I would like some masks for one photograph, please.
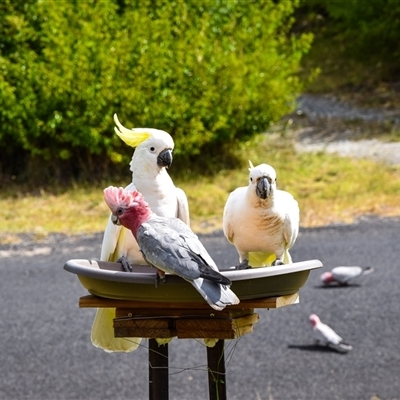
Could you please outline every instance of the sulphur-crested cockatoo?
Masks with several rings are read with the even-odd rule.
[[[317,345],[324,346],[328,347],[338,352],[345,353],[352,349],[352,346],[344,342],[342,338],[330,327],[322,322],[316,314],[309,315],[309,320],[311,324],[313,332],[313,336],[315,341]]]
[[[168,217],[177,217],[189,226],[189,208],[186,195],[183,190],[176,187],[167,171],[172,162],[172,153],[174,146],[173,138],[166,132],[161,130],[145,128],[126,129],[119,121],[115,113],[114,120],[116,125],[115,132],[125,143],[135,149],[130,165],[132,173],[132,182],[125,188],[129,191],[138,190],[144,197],[146,201],[157,215]],[[130,230],[112,223],[110,215],[104,234],[101,251],[101,261],[112,261],[125,260],[133,264],[146,264],[139,249],[138,245]],[[115,309],[102,308],[97,310],[96,316],[92,326],[91,339],[95,346],[109,352],[128,352],[136,349],[140,342],[141,338],[114,338],[113,321],[115,317]]]
[[[331,271],[327,271],[321,274],[320,278],[324,286],[328,286],[335,285],[344,286],[348,285],[357,278],[363,275],[373,272],[373,268],[369,266],[365,267],[357,266],[340,266],[333,268]]]
[[[299,208],[297,202],[290,193],[276,189],[276,171],[271,165],[261,164],[255,167],[249,162],[250,166],[249,183],[248,187],[239,187],[230,194],[224,207],[223,220],[223,230],[226,237],[237,249],[240,263],[237,268],[257,267],[292,263],[289,250],[295,242],[299,229]]]
[[[214,261],[193,231],[183,222],[177,218],[169,218],[156,215],[151,209],[140,192],[110,186],[104,190],[105,200],[113,215],[113,223],[119,224],[132,231],[133,235],[138,243],[146,261],[158,270],[157,276],[164,278],[166,272],[177,275],[190,282],[211,307],[216,310],[222,310],[227,305],[239,304],[239,300],[229,287],[231,283],[229,279],[220,273]]]

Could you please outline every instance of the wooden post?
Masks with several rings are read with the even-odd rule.
[[[223,338],[217,341],[214,347],[207,347],[208,372],[209,390],[209,400],[227,400],[226,387],[226,372],[225,367],[224,342]]]
[[[168,364],[168,344],[159,346],[155,339],[149,339],[149,358],[149,400],[168,400],[169,396],[169,387]]]

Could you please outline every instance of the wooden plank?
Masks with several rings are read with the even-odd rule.
[[[120,326],[114,328],[114,337],[122,337],[127,338],[131,337],[154,338],[169,338],[177,336],[177,331],[173,329],[152,328],[136,328]]]
[[[171,319],[159,318],[156,319],[152,318],[117,318],[113,320],[114,324],[114,328],[119,327],[135,328],[152,329],[157,328],[166,329],[170,329],[174,323]]]
[[[116,308],[116,317],[122,317],[126,316],[137,317],[143,316],[156,317],[170,317],[195,316],[212,317],[217,315],[211,308],[205,309],[191,309],[185,308],[167,309],[141,308]],[[224,316],[229,319],[230,315],[230,310],[224,310],[220,312],[217,312],[219,316]]]
[[[80,297],[79,302],[79,307],[84,308],[88,307],[99,308],[144,308],[149,309],[153,308],[158,309],[175,309],[177,308],[206,309],[214,311],[206,302],[160,302],[144,301],[122,300],[104,298],[96,296],[90,295]]]
[[[300,300],[299,299],[299,294],[298,292],[294,293],[295,294],[284,296],[278,297],[276,301],[276,308],[278,308],[294,304],[298,304]]]
[[[255,310],[246,308],[242,309],[225,309],[217,312],[209,308],[203,309],[165,309],[141,308],[116,308],[116,318],[129,317],[161,317],[191,317],[189,316],[197,317],[220,318],[234,318],[248,314],[252,314]]]
[[[177,330],[177,337],[180,339],[198,338],[227,339],[235,339],[253,331],[255,325],[250,325],[244,326],[237,329],[227,330]]]
[[[171,319],[159,318],[155,319],[151,318],[132,318],[118,318],[114,319],[114,337],[122,337],[167,338],[177,336],[183,338],[210,338],[233,339],[251,331],[249,327],[258,322],[259,314],[250,314],[236,318],[169,318]]]
[[[156,309],[160,310],[173,309],[201,309],[206,310],[212,313],[218,313],[218,311],[213,310],[207,303],[203,302],[198,303],[196,302],[152,302],[109,299],[91,295],[80,297],[79,302],[79,307],[84,308],[121,308],[144,309]],[[257,299],[241,300],[240,304],[228,306],[224,309],[226,310],[249,308],[275,308],[284,306],[298,302],[298,293],[290,295],[275,297]]]
[[[176,320],[176,328],[178,331],[183,330],[232,330],[248,325],[254,324],[258,322],[259,318],[259,314],[252,314],[241,317],[235,318],[216,318],[212,319],[198,318],[184,318]]]
[[[120,337],[167,338],[177,336],[180,338],[208,338],[233,339],[241,336],[253,330],[253,325],[258,322],[259,314],[252,314],[232,319],[214,318],[216,319],[205,318],[151,319],[138,319],[122,318],[114,319],[114,337]]]

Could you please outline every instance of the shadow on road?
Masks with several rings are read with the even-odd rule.
[[[321,352],[327,352],[332,353],[343,354],[345,353],[340,353],[333,349],[328,347],[316,345],[317,344],[310,344],[306,345],[288,345],[288,348],[291,349],[296,349],[304,351]]]
[[[355,287],[360,287],[363,285],[357,284],[348,284],[346,285],[332,285],[328,286],[316,285],[313,287],[316,289],[343,289]]]

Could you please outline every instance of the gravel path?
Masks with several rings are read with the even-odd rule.
[[[379,124],[386,124],[393,128],[400,124],[400,110],[391,110],[368,108],[361,108],[349,103],[341,101],[332,96],[303,95],[299,97],[295,118],[300,122],[301,128],[296,130],[296,150],[302,152],[315,152],[324,151],[330,153],[335,153],[346,157],[367,158],[393,165],[400,165],[400,142],[386,142],[375,139],[354,140],[356,136],[361,133],[363,129],[369,129],[368,124],[374,124],[373,129],[379,129]]]
[[[335,119],[371,121],[377,121],[382,122],[390,120],[392,123],[399,124],[400,122],[400,110],[388,110],[379,108],[364,108],[358,107],[348,102],[343,101],[332,95],[318,95],[304,94],[299,97],[297,111],[300,111],[308,116],[308,118],[314,121],[321,118]]]

